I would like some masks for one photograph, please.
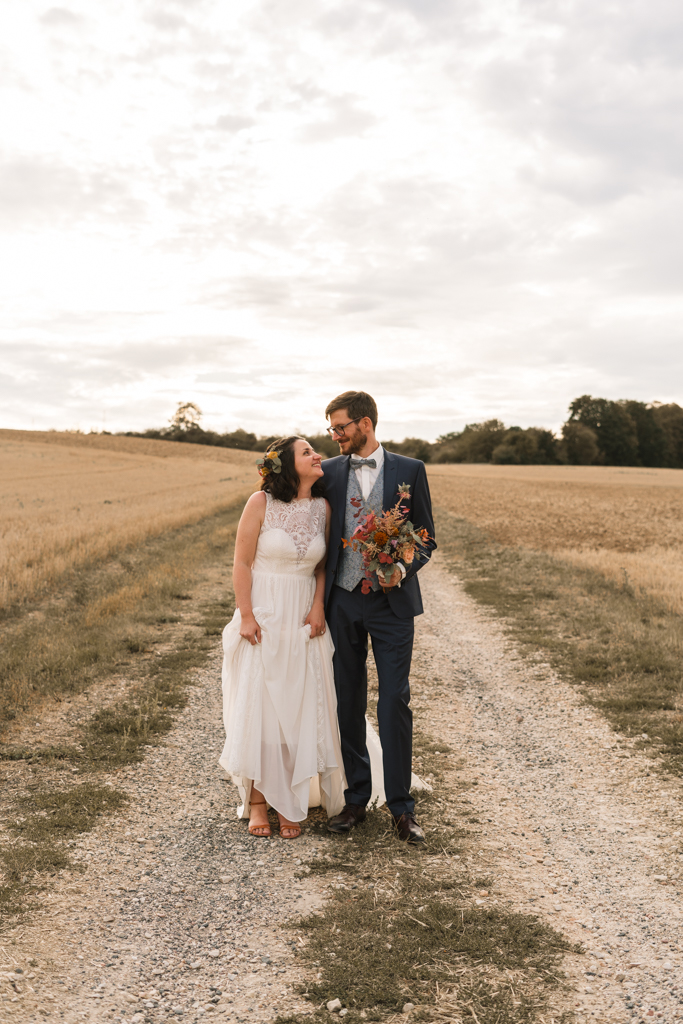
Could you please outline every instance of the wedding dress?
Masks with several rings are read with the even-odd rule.
[[[223,631],[223,709],[226,741],[219,761],[239,790],[241,801],[237,816],[249,818],[252,781],[268,803],[290,821],[304,821],[309,807],[322,805],[330,817],[340,812],[344,805],[345,781],[339,735],[332,663],[334,648],[327,628],[322,636],[311,638],[311,627],[303,624],[312,606],[315,589],[314,569],[325,555],[326,503],[322,497],[282,503],[266,492],[267,506],[252,568],[252,608],[262,634],[261,644],[252,645],[240,635],[241,616],[238,609]],[[372,774],[372,802],[384,803],[382,754],[379,738],[368,721],[367,742]],[[413,785],[421,789],[424,785],[413,775]]]

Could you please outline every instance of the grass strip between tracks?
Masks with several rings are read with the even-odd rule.
[[[373,809],[349,837],[329,834],[322,815],[308,826],[326,835],[325,852],[304,865],[303,872],[335,877],[326,907],[297,922],[305,941],[300,953],[311,978],[300,990],[314,1005],[313,1013],[279,1017],[276,1024],[296,1024],[337,1018],[327,1010],[327,1003],[339,999],[347,1024],[398,1019],[406,1003],[413,1004],[405,1020],[524,1024],[551,1019],[543,1016],[552,1002],[561,1002],[562,960],[566,952],[580,950],[535,915],[516,912],[501,904],[478,898],[482,886],[496,887],[492,878],[478,878],[465,867],[458,851],[473,839],[458,801],[466,785],[445,777],[448,747],[417,733],[413,751],[434,782],[434,793],[416,793],[416,814],[425,831],[428,843],[422,848],[399,843],[387,808]],[[569,1017],[560,1010],[551,1016],[557,1024]]]

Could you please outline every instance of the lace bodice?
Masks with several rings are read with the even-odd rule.
[[[326,507],[324,498],[316,498],[286,503],[275,499],[266,491],[267,504],[265,517],[260,533],[253,567],[254,571],[279,575],[288,574],[310,577],[325,553],[325,537]]]

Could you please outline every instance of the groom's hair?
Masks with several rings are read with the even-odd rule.
[[[335,398],[326,406],[325,415],[328,420],[332,413],[342,409],[346,409],[351,420],[359,420],[367,416],[371,421],[375,430],[376,428],[378,416],[376,403],[368,393],[361,391],[346,391]]]
[[[306,440],[298,435],[292,435],[277,440],[268,446],[268,451],[277,451],[281,462],[281,473],[270,472],[262,479],[261,490],[269,492],[274,499],[289,503],[297,497],[300,480],[295,468],[294,447],[297,440]],[[320,478],[313,485],[311,489],[311,497],[317,497],[324,496],[325,490],[324,478]]]

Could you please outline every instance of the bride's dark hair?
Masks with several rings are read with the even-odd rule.
[[[269,452],[277,451],[281,464],[281,473],[271,471],[262,479],[261,490],[269,492],[274,499],[289,503],[297,496],[300,483],[300,479],[295,468],[294,445],[298,440],[306,440],[297,435],[293,435],[275,441],[267,447]],[[324,478],[320,477],[313,485],[311,489],[311,497],[323,497],[325,492]]]

